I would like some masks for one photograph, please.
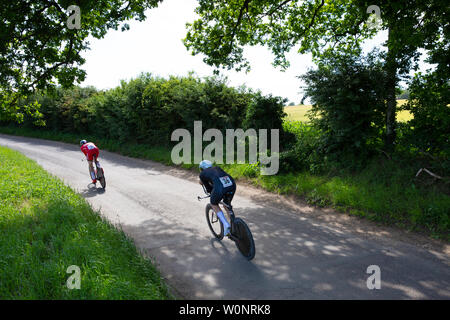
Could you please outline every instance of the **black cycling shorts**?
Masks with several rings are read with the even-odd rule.
[[[210,198],[210,203],[214,205],[218,205],[221,200],[223,199],[226,204],[231,205],[231,202],[234,196],[235,190],[236,192],[236,185],[232,184],[234,185],[226,188],[213,188]]]

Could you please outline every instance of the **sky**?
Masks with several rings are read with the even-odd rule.
[[[197,0],[164,0],[159,7],[148,11],[146,20],[142,22],[132,20],[128,22],[131,29],[125,32],[110,30],[103,39],[89,38],[90,49],[82,55],[87,61],[82,68],[87,71],[86,80],[80,85],[85,86],[92,85],[99,89],[108,89],[118,86],[121,80],[128,80],[136,77],[143,72],[148,72],[158,76],[167,77],[171,75],[184,76],[193,71],[200,77],[211,76],[214,69],[204,63],[200,55],[192,56],[187,50],[182,41],[186,34],[186,23],[194,21],[196,17],[194,10],[197,5]],[[263,94],[270,94],[287,98],[289,102],[299,104],[303,96],[301,91],[302,81],[296,77],[303,74],[310,68],[314,67],[310,54],[300,55],[294,50],[286,55],[292,65],[284,72],[272,66],[273,57],[269,49],[259,46],[246,48],[245,55],[251,63],[252,70],[248,73],[232,71],[223,71],[229,80],[229,85],[237,87],[244,84],[249,88],[262,90]],[[368,41],[364,46],[365,52],[376,46],[381,46],[382,42],[386,40],[386,32],[382,32],[373,39]]]

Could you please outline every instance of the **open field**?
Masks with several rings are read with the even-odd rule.
[[[309,122],[309,120],[307,116],[307,112],[311,109],[311,105],[298,105],[296,106],[286,106],[285,109],[286,114],[287,112],[287,117],[284,119],[291,121],[296,121]],[[406,122],[412,119],[412,115],[407,111],[399,111],[397,114],[397,119],[402,122]],[[401,99],[403,100],[397,100],[399,106],[403,105],[408,100]]]

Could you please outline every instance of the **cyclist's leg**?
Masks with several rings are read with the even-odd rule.
[[[89,167],[89,171],[91,178],[94,184],[95,181],[96,183],[96,178],[94,166],[94,154],[89,152],[88,151],[87,158],[87,159]]]
[[[93,153],[94,159],[95,163],[96,162],[98,161],[99,153],[99,149],[95,149]]]
[[[92,180],[94,181],[96,180],[94,167],[93,162],[95,161],[88,161],[89,167],[89,172]]]
[[[224,189],[224,194],[223,199],[226,204],[231,206],[231,202],[233,198],[236,191],[236,186],[234,183],[233,185]]]
[[[212,192],[211,190],[210,198],[210,202],[211,206],[216,213],[218,213],[222,210],[221,209],[219,205],[219,202],[222,200],[223,196],[222,188],[217,188],[219,187],[214,186]]]
[[[229,206],[231,207],[231,202],[234,196],[236,190],[236,186],[234,183],[233,186],[227,187],[224,191],[223,202]],[[230,211],[228,207],[227,206],[223,206],[229,215],[230,215]]]
[[[224,233],[226,236],[229,232],[230,228],[230,224],[225,217],[219,205],[219,203],[223,198],[224,194],[223,192],[223,188],[218,188],[215,186],[212,191],[211,194],[210,200],[211,206],[215,212],[217,216],[221,221],[224,227]]]

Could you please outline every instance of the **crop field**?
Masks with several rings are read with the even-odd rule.
[[[309,122],[309,117],[308,119],[307,112],[311,109],[312,105],[298,105],[296,106],[286,106],[284,110],[287,114],[286,120],[292,121],[296,121]],[[397,114],[397,120],[401,122],[406,122],[412,119],[412,115],[407,111],[399,111]],[[397,100],[398,104],[398,107],[406,103],[407,100]]]

